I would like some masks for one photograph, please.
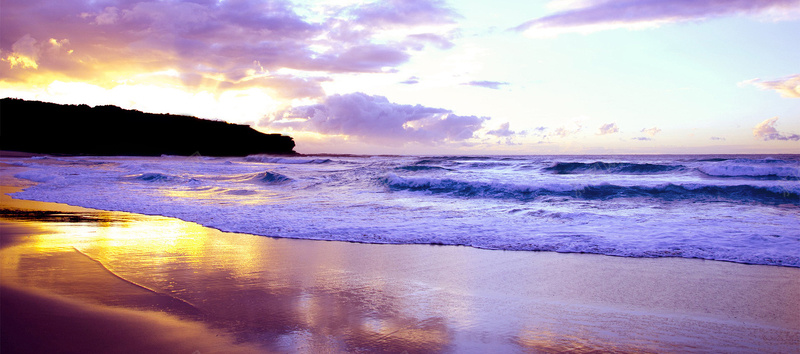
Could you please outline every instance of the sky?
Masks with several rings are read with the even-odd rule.
[[[299,153],[399,154],[431,154],[800,153],[800,0],[556,0],[552,1],[402,0],[374,1],[342,0],[257,1],[253,0],[136,1],[126,0],[0,0],[0,96],[69,104],[112,105],[154,113],[182,114],[249,125],[262,132],[292,135]]]

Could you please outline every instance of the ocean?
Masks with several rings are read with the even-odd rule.
[[[597,254],[626,257],[680,257],[800,268],[800,155],[730,155],[498,156],[395,156],[309,155],[288,157],[255,155],[229,158],[163,156],[159,157],[61,157],[5,158],[0,161],[28,168],[15,176],[39,183],[11,196],[18,198],[61,203],[92,208],[173,217],[226,231],[274,237],[389,244],[421,244],[463,246],[502,251],[544,251]]]

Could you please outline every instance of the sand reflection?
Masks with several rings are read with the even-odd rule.
[[[94,213],[61,213],[56,217],[32,217],[24,213],[6,213],[4,222],[8,225],[30,222],[37,218],[40,230],[19,244],[3,249],[2,269],[4,280],[51,291],[101,304],[164,311],[187,318],[201,320],[216,328],[224,328],[242,341],[256,343],[271,350],[379,350],[419,352],[443,351],[452,337],[445,318],[428,316],[402,308],[409,304],[396,293],[385,277],[366,277],[352,273],[353,266],[345,251],[326,243],[283,240],[220,232],[175,219],[116,213],[110,218]],[[163,296],[143,302],[139,287]]]

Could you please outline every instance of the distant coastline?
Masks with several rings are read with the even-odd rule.
[[[294,150],[295,143],[291,137],[278,134],[264,134],[248,126],[179,115],[146,113],[135,110],[128,110],[113,106],[66,105],[9,98],[0,99],[0,150],[18,151],[43,154],[153,156],[166,155],[243,156],[255,154],[297,154]]]

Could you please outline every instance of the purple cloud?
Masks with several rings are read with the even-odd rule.
[[[353,47],[337,55],[322,55],[315,58],[308,59],[305,65],[307,69],[331,72],[379,72],[385,67],[393,67],[403,63],[409,59],[410,55],[400,49],[388,45],[372,44],[367,44]]]
[[[646,137],[635,137],[630,139],[632,139],[633,140],[646,141],[650,141],[653,139]]]
[[[514,28],[518,31],[525,31],[537,28],[578,28],[590,26],[615,27],[623,27],[640,24],[653,23],[669,23],[704,19],[742,14],[753,15],[764,13],[771,10],[794,9],[800,8],[800,0],[762,0],[758,1],[740,0],[591,0],[580,3],[586,5],[528,21]]]
[[[619,129],[616,123],[608,123],[603,125],[599,128],[598,136],[599,135],[604,135],[611,134],[619,132]]]
[[[777,91],[782,97],[793,98],[800,98],[800,74],[794,75],[775,80],[765,81],[758,79],[749,80],[742,83],[746,84],[751,84],[763,89]]]
[[[775,127],[776,122],[777,124],[778,117],[773,117],[762,122],[755,126],[753,130],[753,135],[757,138],[766,141],[773,140],[792,141],[796,141],[800,140],[800,135],[796,134],[786,134],[779,132]]]
[[[501,124],[499,128],[494,130],[489,131],[485,134],[492,135],[499,137],[511,137],[518,134],[517,132],[510,130],[510,122],[506,122]]]
[[[453,47],[454,43],[450,41],[447,37],[431,33],[424,33],[420,34],[413,34],[406,37],[406,44],[407,46],[416,50],[422,50],[426,44],[430,44],[434,46],[439,49],[445,50]]]
[[[419,78],[415,76],[411,76],[413,77],[410,77],[406,80],[399,82],[402,84],[408,84],[410,85],[419,83]]]
[[[461,85],[473,86],[482,87],[492,89],[499,89],[503,86],[508,85],[510,84],[508,82],[486,81],[469,81],[471,82],[464,83]]]
[[[710,140],[717,141],[723,141],[727,140],[723,137],[719,137],[714,136],[710,137]]]
[[[440,0],[386,0],[384,1],[377,1],[354,8],[351,12],[354,16],[356,21],[363,24],[374,26],[415,25],[450,23],[458,16],[455,11],[446,6],[445,2]]]
[[[412,52],[430,45],[444,49],[452,47],[448,37],[432,33],[419,33],[392,41],[375,37],[379,27],[418,26],[452,22],[457,15],[440,0],[383,1],[337,9],[313,20],[300,14],[309,12],[287,0],[174,1],[150,2],[126,0],[83,1],[55,0],[24,1],[20,0],[3,0],[1,16],[0,49],[4,63],[12,69],[0,71],[0,80],[15,82],[35,81],[56,77],[92,83],[104,83],[127,79],[138,74],[175,70],[184,84],[220,88],[262,84],[277,91],[289,87],[296,97],[315,97],[321,92],[320,80],[307,73],[293,81],[273,73],[283,68],[320,73],[324,77],[326,72],[386,72],[408,61]]]
[[[426,107],[419,105],[406,105],[393,103],[383,96],[372,96],[362,93],[350,94],[329,96],[320,104],[296,107],[275,114],[260,121],[261,125],[279,128],[288,127],[299,130],[310,131],[330,135],[346,135],[363,141],[384,144],[403,144],[409,142],[432,144],[461,141],[473,138],[489,117],[459,116],[446,109]]]

